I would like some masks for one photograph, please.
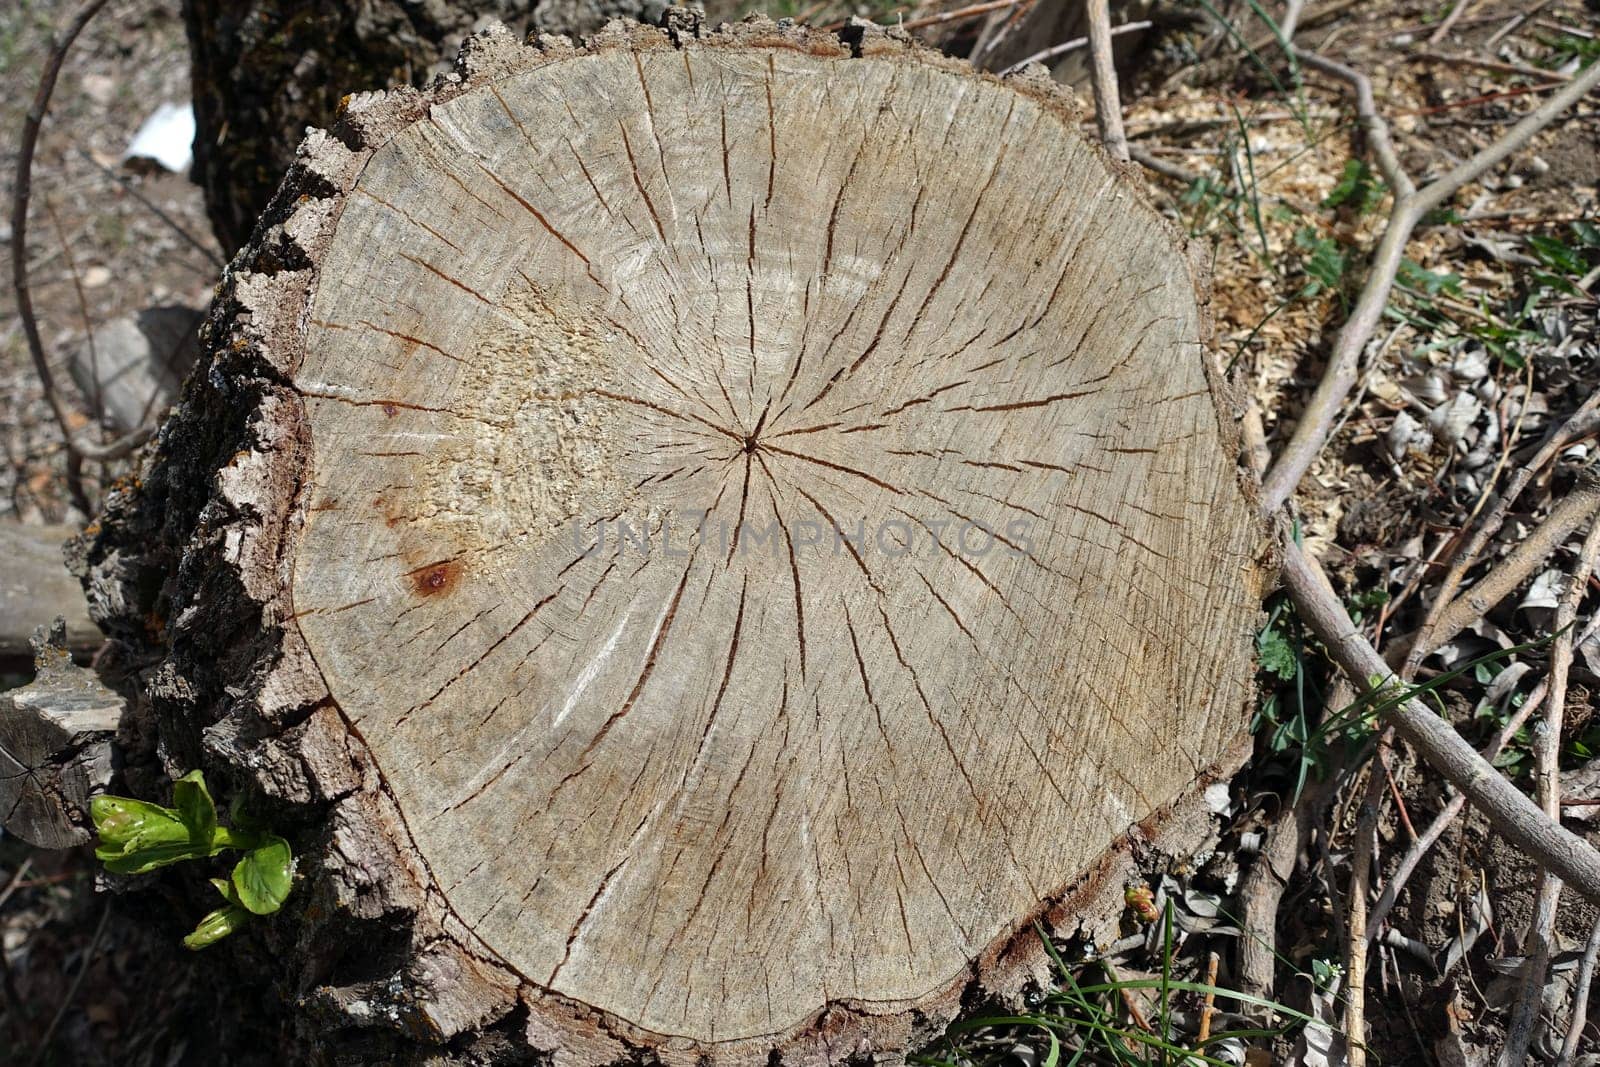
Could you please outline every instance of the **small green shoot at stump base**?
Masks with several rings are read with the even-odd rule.
[[[252,827],[219,825],[215,808],[201,772],[197,769],[174,784],[174,807],[170,808],[131,798],[103,795],[91,800],[91,816],[98,835],[96,855],[113,874],[140,874],[187,860],[205,859],[231,849],[245,852],[228,879],[210,879],[225,904],[204,917],[183,942],[190,949],[202,949],[235,931],[253,915],[267,915],[278,911],[291,889],[294,865],[292,850],[284,838]],[[234,811],[234,823],[243,822]]]

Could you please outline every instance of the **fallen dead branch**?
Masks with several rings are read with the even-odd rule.
[[[1380,732],[1354,836],[1355,844],[1351,867],[1345,951],[1346,979],[1346,1007],[1344,1023],[1348,1046],[1349,1067],[1364,1067],[1366,1060],[1364,1009],[1369,933],[1367,900],[1376,853],[1376,834],[1385,785],[1390,773],[1389,764],[1392,727],[1387,727]]]
[[[1445,721],[1414,698],[1388,702],[1382,716],[1436,770],[1488,816],[1502,835],[1541,867],[1572,884],[1584,898],[1600,904],[1600,851],[1547,815],[1487,762]],[[1282,539],[1282,578],[1303,619],[1361,693],[1380,699],[1393,693],[1396,683],[1394,672],[1358,630],[1319,568],[1289,536]]]
[[[28,284],[27,227],[31,190],[32,166],[40,130],[66,54],[89,21],[105,6],[107,0],[89,0],[54,44],[44,64],[36,94],[25,118],[17,158],[11,218],[12,233],[11,244],[13,287],[20,320],[36,374],[70,455],[75,459],[112,460],[129,454],[152,436],[145,427],[103,445],[77,435],[48,363]]]
[[[1509,511],[1529,483],[1563,450],[1580,438],[1600,428],[1600,391],[1591,394],[1567,420],[1548,434],[1533,456],[1514,473],[1496,504],[1478,524],[1466,546],[1454,556],[1422,625],[1415,634],[1400,642],[1407,650],[1403,675],[1411,678],[1423,660],[1447,638],[1435,639],[1441,617],[1452,602],[1466,573],[1477,563],[1489,541],[1499,532]]]
[[[1597,960],[1600,955],[1600,919],[1596,919],[1582,957],[1578,976],[1574,986],[1571,1013],[1566,1034],[1555,1067],[1570,1067],[1579,1049],[1580,1040],[1587,1021],[1587,1010],[1590,990]]]
[[[1370,143],[1380,171],[1395,194],[1386,226],[1355,307],[1337,336],[1329,362],[1291,437],[1266,475],[1262,492],[1263,511],[1272,514],[1285,505],[1325,444],[1348,394],[1356,383],[1361,355],[1382,318],[1412,233],[1424,218],[1464,186],[1500,163],[1600,82],[1600,63],[1592,63],[1488,147],[1419,189],[1399,162],[1386,121],[1378,113],[1370,80],[1352,68],[1289,44],[1290,52],[1306,66],[1347,82],[1355,91],[1358,120]]]
[[[1043,63],[1055,59],[1083,47],[1089,43],[1089,37],[1078,37],[1036,52],[997,72],[1002,77],[1015,73],[1032,63]],[[1108,31],[1112,37],[1132,32],[1148,29],[1154,24],[1149,21],[1134,21],[1113,27]]]
[[[1556,636],[1551,652],[1548,699],[1541,728],[1535,731],[1535,784],[1538,801],[1547,816],[1559,825],[1561,802],[1559,758],[1569,673],[1573,657],[1573,629],[1580,604],[1600,553],[1600,522],[1592,522],[1564,593],[1560,599],[1554,622]],[[1512,1011],[1500,1060],[1501,1067],[1517,1067],[1524,1062],[1541,1014],[1546,975],[1552,954],[1557,910],[1562,889],[1561,880],[1546,869],[1541,878],[1535,909],[1522,943],[1525,958],[1518,998]]]
[[[1567,494],[1558,500],[1545,520],[1513,548],[1511,552],[1468,590],[1446,606],[1413,644],[1406,660],[1418,662],[1478,620],[1537,571],[1553,551],[1600,509],[1600,481],[1586,476]]]
[[[1383,890],[1369,917],[1367,941],[1371,944],[1418,864],[1465,807],[1467,798],[1456,790],[1445,806],[1413,842],[1386,882]],[[1548,682],[1541,682],[1480,751],[1480,755],[1491,765],[1532,714],[1541,707],[1548,690]]]

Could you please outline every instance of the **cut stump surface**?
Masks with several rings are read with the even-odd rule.
[[[427,92],[352,100],[341,142],[314,136],[297,173],[311,194],[272,238],[297,249],[271,281],[234,277],[236,301],[275,308],[253,335],[286,386],[259,416],[274,425],[261,464],[297,464],[289,481],[233,456],[222,477],[272,490],[282,536],[238,568],[305,664],[293,683],[310,706],[314,676],[378,772],[398,847],[412,855],[449,938],[534,1005],[530,1035],[587,1016],[626,1044],[762,1059],[844,1004],[860,1018],[939,1018],[1029,922],[1074,888],[1138,825],[1160,819],[1224,762],[1244,727],[1265,542],[1206,353],[1204,312],[1186,253],[1138,187],[1080,134],[1072,105],[1041,80],[997,81],[869,29],[851,41],[759,22],[713,34],[614,27],[584,50],[489,35],[468,48],[461,75]],[[907,1040],[889,1027],[867,1045]]]

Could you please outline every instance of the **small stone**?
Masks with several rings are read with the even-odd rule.
[[[110,103],[116,93],[116,81],[107,75],[90,73],[83,76],[80,83],[83,92],[96,104],[103,107]]]
[[[105,266],[96,265],[84,270],[81,281],[84,287],[90,289],[103,287],[110,282],[112,275],[111,271]]]

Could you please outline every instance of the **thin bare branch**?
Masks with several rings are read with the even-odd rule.
[[[1305,0],[1288,0],[1283,15],[1278,24],[1279,43],[1287,46],[1291,44],[1300,20]]]
[[[1389,707],[1384,717],[1441,776],[1461,790],[1494,824],[1499,833],[1541,867],[1560,876],[1587,899],[1600,904],[1600,851],[1550,818],[1490,765],[1445,721],[1414,698]],[[1302,618],[1328,649],[1330,656],[1363,693],[1372,693],[1379,686],[1390,690],[1395,683],[1394,673],[1356,627],[1319,568],[1287,534],[1281,540],[1283,581]]]
[[[1536,797],[1547,816],[1559,823],[1561,802],[1559,760],[1568,678],[1573,658],[1573,629],[1581,601],[1600,554],[1600,521],[1592,523],[1557,608],[1554,623],[1556,634],[1550,656],[1549,693],[1542,722],[1534,737]],[[1521,975],[1521,987],[1507,1026],[1507,1035],[1499,1061],[1502,1067],[1517,1067],[1524,1062],[1541,1014],[1546,976],[1553,950],[1554,928],[1563,882],[1546,869],[1542,877],[1534,911],[1522,947],[1525,958]]]
[[[1120,94],[1115,67],[1113,60],[1108,0],[1087,0],[1086,7],[1089,29],[1088,39],[1092,57],[1091,78],[1097,118],[1101,140],[1114,158],[1124,161],[1130,160],[1129,151],[1121,113]]]
[[[1554,1067],[1570,1067],[1578,1051],[1583,1031],[1586,1025],[1588,1000],[1597,960],[1600,955],[1600,919],[1596,919],[1583,955],[1573,993],[1572,1007],[1566,1036]]]
[[[1600,481],[1586,476],[1568,493],[1557,500],[1548,517],[1515,547],[1491,570],[1441,611],[1430,630],[1415,641],[1407,658],[1419,662],[1479,619],[1527,580],[1566,539],[1600,509]]]
[[[1200,180],[1200,176],[1178,165],[1163,159],[1144,149],[1130,146],[1129,153],[1131,159],[1147,169],[1182,183],[1191,185]]]
[[[1386,882],[1378,900],[1371,910],[1368,920],[1367,941],[1371,944],[1418,864],[1465,807],[1467,798],[1454,790],[1451,799],[1414,841]],[[1491,766],[1506,744],[1513,738],[1533,712],[1542,706],[1548,683],[1542,681],[1479,753]]]
[[[1429,45],[1438,44],[1452,30],[1458,20],[1472,4],[1474,0],[1457,0],[1448,13],[1428,39]]]
[[[1538,79],[1540,83],[1571,81],[1571,75],[1525,64],[1506,62],[1473,55],[1458,55],[1433,52],[1420,52],[1409,58],[1419,61],[1430,61],[1456,65],[1470,66],[1482,69],[1517,74]]]
[[[1486,51],[1490,51],[1506,36],[1513,32],[1539,11],[1548,5],[1552,0],[1538,0],[1530,8],[1515,15],[1485,41],[1481,47]]]
[[[107,460],[127,455],[150,438],[150,430],[142,429],[104,445],[81,439],[74,434],[69,413],[59,393],[46,356],[29,290],[26,231],[31,191],[32,165],[40,130],[66,54],[89,21],[105,6],[107,0],[89,0],[53,45],[47,57],[32,105],[26,115],[18,150],[11,219],[12,231],[11,247],[14,296],[23,330],[41,387],[73,459]]]
[[[1339,412],[1356,381],[1361,354],[1381,320],[1412,232],[1425,216],[1461,188],[1507,158],[1600,82],[1600,62],[1591,64],[1489,146],[1419,190],[1401,168],[1385,122],[1377,112],[1370,79],[1346,66],[1296,47],[1294,54],[1307,66],[1347,81],[1356,91],[1358,118],[1370,141],[1380,169],[1394,190],[1395,198],[1386,227],[1353,312],[1337,336],[1331,358],[1290,439],[1267,474],[1262,490],[1262,508],[1269,515],[1284,506],[1325,444]]]
[[[1453,600],[1467,571],[1477,563],[1489,541],[1499,532],[1509,511],[1529,483],[1561,451],[1580,438],[1600,428],[1600,391],[1591,394],[1564,423],[1550,432],[1530,459],[1515,471],[1497,502],[1478,525],[1466,546],[1454,556],[1422,624],[1414,635],[1403,640],[1408,650],[1402,675],[1412,678],[1423,659],[1442,643],[1434,640],[1440,617]]]
[[[1089,37],[1079,37],[1041,50],[999,71],[998,75],[1002,77],[1015,73],[1032,63],[1046,63],[1085,46],[1089,43]],[[1149,21],[1135,21],[1113,27],[1110,32],[1113,37],[1127,33],[1151,28],[1153,23]]]
[[[225,267],[226,263],[214,246],[206,243],[186,229],[173,217],[150,199],[135,183],[102,162],[80,146],[78,150],[79,156],[96,168],[106,177],[116,183],[184,242],[202,254],[219,270]]]
[[[1377,825],[1389,769],[1388,761],[1392,729],[1385,729],[1380,733],[1376,756],[1369,769],[1369,776],[1354,837],[1355,841],[1350,880],[1345,959],[1346,971],[1344,1028],[1348,1043],[1347,1056],[1349,1067],[1366,1067],[1366,1031],[1364,1013],[1369,928],[1367,900],[1375,857]]]
[[[1219,954],[1214,951],[1208,953],[1205,983],[1208,988],[1204,996],[1197,1036],[1197,1045],[1203,1048],[1209,1040],[1215,1008],[1215,988],[1219,966]]]
[[[974,4],[946,12],[904,21],[900,23],[900,28],[906,30],[919,29],[948,22],[961,20],[1004,9],[1016,7],[1023,0],[988,0],[988,2]]]

